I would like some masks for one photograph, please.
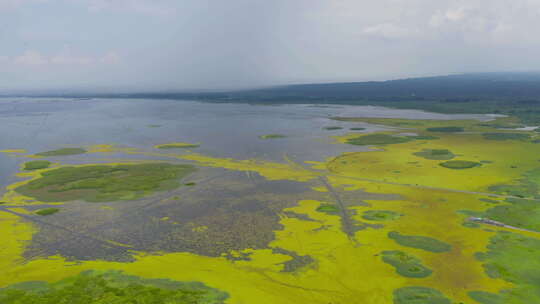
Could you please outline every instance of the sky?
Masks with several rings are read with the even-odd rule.
[[[52,90],[153,91],[219,90],[299,83],[360,81],[473,72],[540,70],[540,34],[540,0],[261,0],[0,0],[0,92],[15,90]]]

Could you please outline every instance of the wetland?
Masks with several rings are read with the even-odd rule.
[[[421,304],[494,303],[540,303],[540,264],[540,158],[539,133],[515,117],[472,114],[453,115],[367,106],[315,107],[303,104],[272,106],[165,100],[95,99],[91,100],[0,98],[0,231],[4,237],[0,249],[0,303],[205,303]]]

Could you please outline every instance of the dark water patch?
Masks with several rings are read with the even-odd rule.
[[[62,216],[55,220],[56,227],[38,223],[40,228],[27,248],[25,257],[59,255],[75,260],[92,260],[97,259],[127,261],[131,259],[130,250],[149,252],[188,252],[208,256],[220,256],[231,251],[241,251],[248,248],[258,249],[267,248],[269,243],[275,239],[274,231],[282,228],[280,215],[283,209],[295,206],[300,199],[321,199],[321,193],[311,190],[312,185],[303,183],[284,181],[269,181],[254,174],[248,176],[244,173],[213,168],[202,168],[191,176],[191,180],[197,181],[197,187],[181,187],[172,191],[159,193],[150,197],[131,201],[127,204],[103,204],[71,203],[64,206]],[[59,226],[68,230],[59,229]]]
[[[300,255],[294,251],[286,250],[282,248],[272,248],[272,253],[276,254],[280,254],[287,255],[291,257],[291,259],[287,261],[282,263],[284,268],[280,272],[287,272],[292,273],[311,265],[316,262],[311,256],[307,255]]]
[[[298,213],[290,211],[284,211],[283,214],[288,217],[291,218],[295,218],[304,221],[308,221],[315,222],[317,221],[308,216],[310,215]]]

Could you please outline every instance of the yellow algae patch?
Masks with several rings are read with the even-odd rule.
[[[0,150],[0,153],[17,154],[23,154],[28,152],[24,149],[6,149],[4,150]]]
[[[315,168],[326,167],[331,173],[348,176],[387,182],[469,191],[486,191],[489,186],[501,183],[508,183],[520,178],[523,173],[538,166],[538,145],[533,143],[518,141],[508,141],[503,144],[499,141],[486,140],[479,134],[443,134],[438,140],[428,141],[419,140],[392,145],[385,146],[383,151],[376,151],[347,153],[331,159],[324,166],[320,164]],[[460,170],[453,170],[440,166],[441,161],[423,158],[414,154],[425,149],[449,149],[456,155],[455,160],[464,160],[482,163],[480,167]],[[344,137],[339,139],[344,141],[348,137]]]
[[[158,145],[154,146],[154,148],[161,149],[166,149],[185,148],[196,148],[200,146],[200,144],[199,143],[195,144],[190,143],[178,142],[173,142],[175,143],[170,143]]]
[[[269,180],[291,180],[304,182],[314,179],[321,174],[289,164],[278,163],[258,160],[236,160],[229,158],[216,158],[199,154],[177,155],[176,157],[178,158],[195,161],[202,166],[216,167],[240,171],[255,171]]]
[[[362,213],[368,210],[388,210],[404,215],[397,220],[385,222],[382,229],[368,229],[357,232],[359,242],[368,246],[374,241],[378,244],[385,243],[386,250],[403,250],[421,258],[425,265],[433,270],[433,274],[422,281],[422,286],[429,286],[437,289],[457,300],[467,301],[467,290],[478,289],[495,292],[501,289],[511,287],[506,283],[500,280],[493,280],[485,274],[481,264],[475,257],[476,253],[484,250],[494,232],[489,232],[482,229],[472,229],[461,225],[467,217],[457,212],[461,210],[482,211],[490,206],[479,199],[485,196],[441,190],[429,189],[421,189],[398,185],[393,185],[358,181],[358,187],[369,192],[393,193],[402,196],[402,200],[396,201],[367,201],[370,206],[359,206],[353,207],[356,212],[355,219],[363,222]],[[403,234],[411,235],[428,236],[452,245],[452,251],[445,253],[433,253],[418,249],[401,246],[386,236],[391,231],[397,231]],[[354,180],[349,180],[330,178],[331,182],[338,186],[343,182],[354,184]]]
[[[208,226],[202,225],[200,226],[196,226],[191,229],[194,232],[202,233],[208,230]]]
[[[361,122],[407,129],[414,129],[420,131],[424,131],[428,128],[462,127],[466,132],[475,131],[475,132],[490,131],[499,128],[500,130],[505,129],[509,129],[523,127],[520,123],[518,117],[497,117],[496,119],[488,121],[481,121],[472,119],[450,120],[432,120],[426,119],[422,120],[401,118],[372,118],[350,117],[335,117],[331,119],[342,121],[351,122]]]

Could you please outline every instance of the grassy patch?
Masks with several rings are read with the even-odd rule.
[[[331,131],[334,130],[339,130],[343,129],[343,127],[335,126],[328,126],[330,127],[325,127],[322,129]]]
[[[160,149],[172,149],[193,148],[197,148],[201,145],[198,144],[184,143],[167,143],[169,144],[156,145],[155,148]]]
[[[451,301],[447,298],[438,290],[426,287],[414,286],[400,288],[395,290],[393,294],[394,298],[394,304],[451,304]]]
[[[82,200],[90,202],[100,202],[137,199],[151,194],[157,191],[172,189],[179,186],[178,180],[193,172],[195,168],[190,165],[176,165],[164,163],[149,163],[147,164],[121,165],[99,165],[64,167],[41,173],[41,177],[16,188],[17,192],[44,202]]]
[[[483,304],[504,304],[503,299],[500,295],[487,292],[479,291],[473,291],[468,293],[469,297],[471,298],[477,302]]]
[[[30,161],[25,163],[24,166],[24,170],[35,170],[48,168],[51,164],[51,162],[44,160],[38,160],[34,161]]]
[[[448,244],[430,237],[423,236],[407,235],[400,234],[399,232],[393,231],[388,233],[388,237],[392,239],[399,244],[403,246],[421,249],[432,252],[437,253],[448,252],[453,248]]]
[[[412,140],[411,138],[405,137],[394,136],[386,134],[371,134],[349,139],[345,142],[353,145],[380,145],[395,144],[408,142]]]
[[[261,139],[273,139],[284,138],[287,136],[280,134],[268,134],[266,135],[262,135],[258,137]]]
[[[60,211],[60,209],[56,208],[48,208],[44,209],[41,209],[35,212],[37,214],[41,216],[45,216],[54,214]]]
[[[516,233],[506,232],[499,232],[491,238],[486,252],[477,254],[477,258],[483,262],[486,273],[493,278],[502,279],[513,284],[514,289],[503,291],[499,295],[503,299],[498,302],[479,302],[482,303],[540,303],[540,285],[538,281],[540,277],[540,243],[539,239],[524,236]],[[497,300],[497,298],[485,294],[481,294],[483,299]]]
[[[370,211],[365,211],[362,216],[362,218],[366,220],[377,221],[388,221],[395,220],[401,217],[402,215],[398,213],[392,211],[386,210],[368,210]]]
[[[463,127],[453,126],[446,126],[442,127],[431,127],[426,129],[427,131],[432,132],[450,133],[454,133],[463,132],[464,130],[464,128]]]
[[[455,156],[450,150],[444,149],[423,149],[422,151],[414,153],[413,154],[417,156],[432,160],[449,160],[455,157]]]
[[[415,140],[435,140],[440,139],[439,137],[428,135],[418,135],[414,136],[406,136],[409,138]]]
[[[117,271],[100,272],[88,271],[75,276],[54,283],[40,282],[31,282],[13,285],[0,290],[0,303],[7,304],[20,304],[24,303],[41,304],[56,304],[60,303],[89,304],[99,303],[136,304],[181,303],[190,304],[214,304],[223,303],[229,295],[216,289],[211,288],[197,282],[181,282],[164,279],[146,279],[125,275]]]
[[[397,273],[405,277],[416,278],[424,278],[429,276],[433,271],[423,265],[420,259],[410,254],[400,251],[383,251],[381,254],[384,262],[391,265],[395,268]]]
[[[60,149],[54,150],[38,153],[35,155],[39,156],[43,156],[45,157],[52,156],[57,156],[74,155],[83,154],[87,152],[87,151],[81,148],[64,148]]]
[[[484,133],[482,134],[485,139],[492,140],[501,140],[499,141],[506,140],[528,140],[530,137],[530,135],[525,133],[501,133],[495,132],[493,133]]]
[[[540,231],[540,204],[536,201],[521,199],[513,199],[511,198],[506,200],[507,204],[499,204],[485,211],[483,217],[516,227],[537,231]]]
[[[458,170],[463,169],[467,169],[481,166],[482,164],[478,162],[459,160],[450,160],[452,161],[447,161],[439,164],[440,166],[451,169],[456,169]]]
[[[338,213],[340,209],[339,208],[337,205],[331,204],[321,204],[316,210],[320,212],[332,214],[334,214]]]

